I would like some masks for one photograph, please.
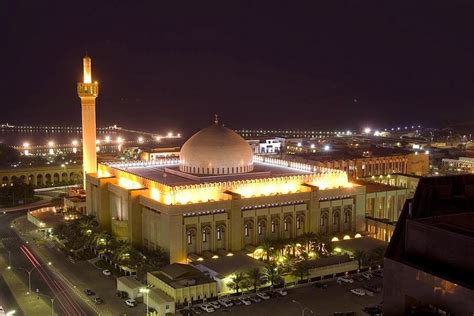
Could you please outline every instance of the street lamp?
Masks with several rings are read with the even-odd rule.
[[[35,265],[32,269],[28,270],[22,267],[18,267],[8,266],[7,268],[8,270],[15,269],[23,270],[23,271],[27,272],[28,276],[28,285],[29,289],[28,294],[32,293],[31,292],[31,275],[34,271],[36,269],[39,267],[47,265],[51,265],[53,263],[49,262],[46,264],[40,264],[36,266]]]
[[[50,299],[51,303],[51,316],[54,316],[54,302],[57,296],[57,294],[54,296],[53,297],[46,294],[41,293],[40,294],[39,289],[37,289],[36,292],[37,295],[41,295],[46,297]],[[61,292],[63,292],[62,290]]]
[[[312,315],[313,314],[315,313],[309,308],[304,306],[299,302],[295,300],[292,300],[292,303],[295,303],[300,307],[301,311],[301,315],[303,316],[305,315],[305,311],[309,311]]]
[[[148,293],[149,295],[150,289],[148,288],[141,288],[139,289],[140,293],[145,293],[146,295],[146,315],[150,314],[149,313],[148,297]]]

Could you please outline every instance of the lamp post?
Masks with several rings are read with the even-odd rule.
[[[306,311],[308,311],[312,314],[314,314],[314,312],[309,308],[304,306],[299,302],[295,300],[292,300],[292,303],[296,303],[299,307],[301,310],[301,315],[304,316]]]
[[[46,297],[50,299],[51,303],[51,316],[54,316],[54,300],[55,300],[57,296],[56,295],[54,296],[53,297],[46,294],[40,293],[38,289],[37,288],[36,293],[37,295],[41,295]]]
[[[140,293],[145,293],[146,295],[146,315],[150,314],[149,313],[148,296],[148,295],[150,291],[150,289],[146,288],[141,288],[139,289]]]
[[[47,265],[51,265],[53,263],[49,262],[46,264],[40,264],[36,266],[35,265],[32,269],[28,270],[22,267],[18,267],[8,266],[7,268],[8,270],[15,269],[23,270],[23,271],[27,272],[28,276],[28,287],[29,289],[28,294],[32,293],[31,292],[31,275],[34,271],[35,270],[39,267]]]

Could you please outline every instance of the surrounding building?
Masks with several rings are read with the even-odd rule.
[[[413,199],[406,202],[385,256],[384,265],[384,291],[383,298],[385,315],[397,315],[430,313],[438,315],[472,315],[474,311],[474,259],[472,255],[474,248],[474,175],[463,175],[461,176],[435,177],[422,178]]]
[[[174,263],[164,267],[160,270],[155,272],[149,272],[147,275],[147,283],[160,292],[161,296],[168,296],[172,302],[186,304],[193,301],[217,297],[217,283],[206,274],[197,269],[191,265],[185,264]]]
[[[77,183],[82,183],[82,166],[80,165],[69,164],[64,166],[58,165],[54,166],[36,167],[0,169],[0,177],[2,186],[10,185],[15,182],[18,181],[31,184],[38,187],[54,185]]]
[[[442,159],[442,169],[450,171],[466,172],[473,173],[474,169],[474,158],[466,157],[459,157],[459,159],[454,159],[446,158]]]

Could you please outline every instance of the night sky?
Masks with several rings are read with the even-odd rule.
[[[154,131],[173,129],[187,133],[212,123],[215,112],[219,114],[223,123],[234,128],[359,128],[366,125],[388,127],[397,124],[421,123],[427,125],[474,121],[474,10],[472,1],[392,1],[392,5],[376,1],[347,1],[329,6],[305,5],[294,1],[268,2],[254,1],[253,5],[226,1],[169,4],[176,1],[151,1],[147,4],[141,1],[8,1],[0,5],[2,29],[7,31],[2,39],[3,69],[7,70],[2,77],[1,122],[41,124],[80,125],[80,101],[76,94],[76,84],[81,78],[83,56],[87,50],[93,61],[93,76],[99,81],[101,91],[97,103],[97,125],[115,124]]]

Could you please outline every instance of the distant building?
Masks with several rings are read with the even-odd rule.
[[[384,263],[384,290],[383,299],[384,315],[428,314],[439,315],[472,315],[474,310],[474,243],[474,175],[421,178],[414,199],[406,202],[386,253]]]
[[[466,172],[473,173],[474,171],[474,158],[466,157],[460,157],[457,159],[452,159],[446,158],[442,159],[442,168],[445,170],[451,171]]]

